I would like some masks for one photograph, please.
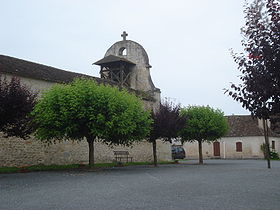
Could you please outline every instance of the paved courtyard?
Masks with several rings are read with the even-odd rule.
[[[194,164],[198,161],[186,161],[180,164],[174,165],[162,165],[157,168],[146,166],[138,166],[108,169],[94,172],[77,171],[20,173],[16,174],[0,174],[0,209],[22,209],[26,210],[33,209],[150,209],[193,209],[197,210],[202,209],[258,209],[262,210],[269,209],[280,209],[280,161],[273,161],[271,170],[266,169],[266,162],[261,160],[207,160],[203,166]]]

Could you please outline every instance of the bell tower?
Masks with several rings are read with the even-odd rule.
[[[107,79],[118,83],[122,87],[128,87],[135,90],[145,92],[152,96],[156,101],[160,102],[160,90],[154,86],[151,77],[150,72],[151,66],[149,62],[148,54],[142,46],[136,42],[127,39],[128,34],[125,31],[121,34],[122,40],[115,43],[106,51],[104,58],[94,63],[96,65],[100,65],[100,74],[101,78]]]

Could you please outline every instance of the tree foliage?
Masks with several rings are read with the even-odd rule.
[[[156,167],[157,163],[156,144],[156,140],[158,139],[162,139],[162,140],[171,142],[172,137],[173,138],[177,138],[178,137],[178,133],[186,124],[186,117],[180,115],[180,106],[168,101],[163,101],[160,105],[159,110],[154,113],[152,113],[152,119],[153,121],[149,138],[149,141],[153,144],[153,148],[154,164]]]
[[[238,65],[238,69],[242,74],[240,77],[242,83],[237,85],[231,84],[231,90],[226,91],[233,99],[241,103],[243,107],[251,112],[252,116],[264,119],[263,126],[267,152],[265,153],[269,154],[269,147],[268,132],[267,119],[272,119],[273,128],[279,126],[280,116],[280,2],[277,0],[256,0],[252,3],[246,5],[245,14],[246,23],[242,30],[243,39],[242,44],[244,48],[244,52],[239,54],[233,54],[233,58]],[[270,161],[269,155],[267,155],[268,167],[270,169]]]
[[[33,114],[35,118],[36,130],[36,136],[41,139],[51,141],[56,139],[65,140],[73,139],[74,140],[81,140],[86,138],[89,144],[89,153],[90,165],[94,164],[93,154],[94,150],[93,141],[98,140],[109,145],[130,145],[137,140],[141,140],[147,136],[149,132],[151,122],[149,113],[144,110],[141,101],[135,96],[130,94],[126,91],[120,91],[116,88],[110,86],[98,85],[91,80],[78,79],[71,84],[63,85],[55,85],[48,92],[44,93],[35,108]]]
[[[228,124],[227,120],[224,116],[224,114],[221,110],[217,109],[216,110],[208,106],[189,106],[189,107],[181,109],[181,114],[187,117],[187,123],[185,127],[180,131],[180,135],[183,141],[198,141],[199,145],[199,163],[201,164],[203,163],[202,152],[202,142],[209,142],[214,141],[220,138],[226,134],[228,130]]]
[[[26,138],[32,133],[31,118],[30,114],[36,102],[37,93],[33,92],[25,85],[21,84],[20,79],[16,77],[12,77],[10,81],[9,81],[4,77],[0,75],[0,131],[4,133],[7,137],[10,136],[14,136],[22,138]]]
[[[280,3],[276,0],[256,0],[251,4],[246,4],[245,15],[246,24],[242,29],[243,38],[242,43],[245,52],[238,54],[233,52],[233,58],[238,65],[238,69],[243,74],[240,76],[241,84],[231,84],[231,90],[226,91],[233,99],[241,103],[243,107],[249,110],[253,116],[260,118],[267,119],[274,114],[280,113],[280,33]]]
[[[172,102],[167,101],[163,101],[160,105],[159,110],[156,112],[152,114],[153,123],[149,139],[154,140],[160,138],[170,142],[172,138],[177,138],[178,136],[178,132],[184,127],[186,123],[186,119],[185,116],[181,116],[180,113],[180,105],[173,104]]]

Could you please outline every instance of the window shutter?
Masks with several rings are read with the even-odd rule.
[[[236,152],[242,152],[242,142],[236,142]]]
[[[275,141],[272,141],[272,149],[275,149]]]

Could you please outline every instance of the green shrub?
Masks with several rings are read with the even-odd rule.
[[[280,158],[278,153],[274,151],[270,151],[270,159],[275,160],[279,160]],[[263,152],[265,158],[266,156],[265,143],[264,143],[259,147],[261,147],[261,151]]]
[[[279,154],[277,152],[273,151],[271,151],[270,154],[270,158],[273,160],[279,160],[280,158],[279,159]]]

